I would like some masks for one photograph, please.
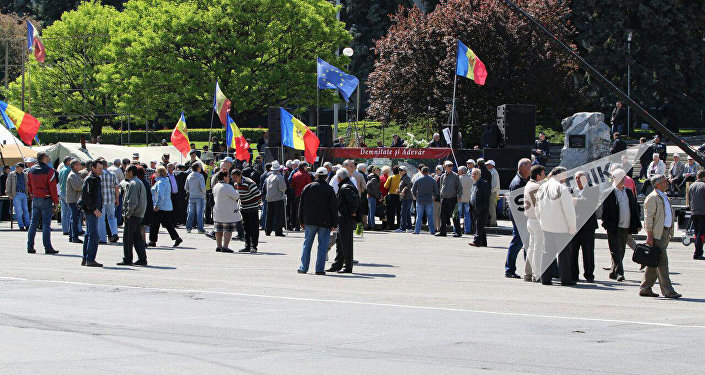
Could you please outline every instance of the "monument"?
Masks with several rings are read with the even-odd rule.
[[[562,125],[565,137],[564,146],[561,152],[561,165],[569,170],[598,159],[608,156],[610,153],[610,128],[604,121],[604,114],[595,112],[580,112],[562,120]]]

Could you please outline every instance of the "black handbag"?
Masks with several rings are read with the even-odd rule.
[[[660,259],[661,253],[660,249],[656,247],[652,247],[645,244],[637,244],[633,253],[632,260],[636,263],[650,267],[657,267],[659,263]]]

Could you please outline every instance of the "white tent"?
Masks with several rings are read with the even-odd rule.
[[[0,163],[4,163],[6,165],[11,165],[23,160],[23,158],[29,157],[33,158],[36,157],[37,152],[26,146],[18,139],[6,128],[0,124]]]
[[[150,159],[160,161],[163,154],[168,153],[172,162],[185,162],[190,159],[184,157],[174,146],[138,147],[132,147],[103,144],[86,144],[86,149],[81,148],[81,143],[65,143],[61,142],[50,146],[36,147],[32,148],[38,152],[46,152],[54,165],[68,156],[76,158],[84,162],[102,157],[111,162],[116,159],[122,159],[127,158],[131,160],[134,153],[139,153],[140,161],[149,164]]]

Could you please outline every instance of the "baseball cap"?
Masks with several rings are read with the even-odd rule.
[[[316,171],[316,175],[320,176],[324,176],[328,175],[328,172],[326,168],[324,167],[319,167]]]
[[[494,166],[496,166],[494,160],[489,160],[486,164]]]
[[[232,163],[234,162],[232,158],[233,157],[227,157],[223,159],[223,162],[227,162]]]
[[[132,158],[133,156],[133,160],[135,158],[139,158],[140,154],[139,156],[139,153],[133,153]]]

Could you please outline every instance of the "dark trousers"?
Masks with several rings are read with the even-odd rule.
[[[476,233],[474,237],[473,243],[480,246],[487,246],[486,228],[486,223],[489,216],[489,209],[484,209],[479,211],[475,211],[472,218],[474,223],[474,228],[476,228]],[[456,226],[457,229],[460,226]]]
[[[294,196],[293,189],[287,189],[286,194],[286,208],[287,218],[286,216],[287,224],[287,228],[292,229],[293,229],[293,218],[292,211],[294,208]]]
[[[214,200],[212,192],[212,190],[207,190],[206,193],[206,198],[205,217],[204,222],[207,224],[213,224],[213,215]]]
[[[582,248],[582,254],[584,274],[583,275],[586,280],[594,280],[594,270],[595,266],[594,261],[595,235],[595,230],[588,230],[583,228],[574,236],[571,242],[571,269],[573,280],[579,280],[579,268],[578,261],[580,249]]]
[[[294,202],[292,207],[290,216],[291,218],[291,223],[293,227],[294,230],[300,230],[300,225],[298,215],[298,208],[300,200],[300,196],[296,197],[294,197]]]
[[[557,255],[558,274],[563,285],[569,285],[573,283],[571,268],[571,246],[570,235],[566,233],[562,233],[544,232],[545,245],[547,249],[547,253],[551,256]],[[541,276],[541,280],[544,285],[550,283],[556,269],[550,266]],[[542,263],[548,261],[545,258]]]
[[[454,209],[457,204],[457,198],[456,197],[452,198],[442,198],[441,201],[440,224],[439,228],[439,232],[442,236],[446,234],[446,227],[449,222],[449,219],[452,218],[456,234],[462,234],[462,228],[460,227],[460,223],[459,218],[453,216]]]
[[[268,207],[266,216],[265,235],[270,235],[273,229],[274,229],[276,235],[283,235],[283,228],[285,224],[285,217],[284,212],[285,208],[284,200],[272,202],[267,202]]]
[[[181,195],[182,194],[171,194],[173,210],[172,214],[174,215],[172,221],[172,225],[180,225],[186,223],[186,197]]]
[[[623,262],[629,229],[623,228],[618,228],[616,232],[610,231],[607,232],[608,246],[609,246],[612,263],[610,271],[610,275],[616,277],[620,275],[624,276]]]
[[[353,233],[356,223],[352,217],[348,216],[346,217],[339,217],[338,234],[336,241],[336,255],[335,260],[331,268],[334,270],[344,269],[343,268],[352,270],[353,266]]]
[[[156,243],[158,239],[158,233],[161,225],[168,231],[168,232],[172,240],[176,241],[175,240],[179,238],[179,236],[174,227],[173,219],[174,215],[174,211],[164,211],[160,210],[158,211],[154,211],[152,215],[152,222],[150,226],[149,238],[150,242]]]
[[[135,251],[137,254],[138,260],[142,261],[146,261],[147,259],[145,248],[145,243],[141,233],[142,219],[144,218],[134,217],[126,217],[124,221],[123,244],[124,255],[123,260],[128,263],[133,262],[133,255],[132,248],[134,247]]]
[[[387,224],[387,229],[397,229],[398,225],[400,221],[400,215],[401,211],[400,198],[398,194],[388,194],[385,198],[386,204]],[[395,218],[397,223],[395,226]]]
[[[698,257],[703,255],[703,244],[705,241],[705,215],[692,215],[691,219],[693,223],[694,231],[695,229],[695,249],[694,256]]]
[[[640,162],[641,169],[640,167],[640,173],[637,179],[640,179],[647,176],[647,172],[648,166],[651,161],[647,162],[648,163]]]
[[[643,184],[641,190],[640,189],[640,194],[646,195],[649,192],[648,189],[651,188],[651,182],[648,178]]]
[[[256,249],[258,245],[259,231],[259,227],[258,208],[253,209],[241,210],[243,220],[245,244],[245,248],[250,248],[252,247]]]

